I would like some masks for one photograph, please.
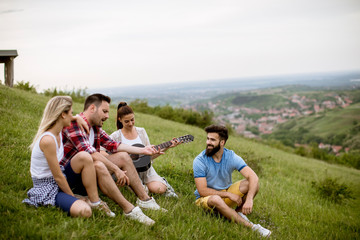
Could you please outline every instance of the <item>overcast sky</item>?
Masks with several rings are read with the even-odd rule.
[[[354,0],[206,0],[156,1],[148,0],[131,1],[117,0],[30,0],[0,0],[0,49],[17,49],[19,55],[15,60],[15,81],[28,81],[40,90],[55,87],[66,89],[90,87],[91,88],[159,83],[195,81],[295,73],[322,72],[360,69],[360,0]],[[0,64],[0,78],[3,82],[3,64]]]

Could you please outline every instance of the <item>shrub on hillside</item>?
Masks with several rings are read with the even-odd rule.
[[[33,85],[29,83],[31,82],[19,81],[21,82],[17,82],[14,86],[14,88],[20,89],[26,91],[36,93],[36,87]]]
[[[59,90],[55,87],[56,88],[50,89],[50,88],[45,90],[44,93],[45,96],[49,96],[50,97],[68,95],[66,96],[71,96],[72,100],[75,102],[84,103],[87,96],[86,89],[79,89],[77,90],[73,89],[72,91],[64,90]]]
[[[328,155],[328,151],[324,149],[321,149],[319,148],[317,143],[316,142],[312,142],[310,145],[311,149],[310,152],[309,157],[326,161],[330,161],[331,162],[334,158],[334,156],[329,154]]]
[[[246,128],[246,130],[251,132],[256,135],[259,135],[260,133],[259,129],[257,129],[259,128],[255,126],[251,126],[247,125]]]
[[[213,113],[208,111],[201,112],[197,112],[180,108],[174,108],[169,105],[152,107],[148,105],[148,101],[144,100],[137,99],[129,103],[135,112],[140,112],[148,114],[152,114],[160,117],[166,119],[186,124],[198,126],[202,128],[207,126],[212,123]]]
[[[360,169],[360,150],[355,150],[348,153],[344,153],[338,157],[340,163],[346,165],[354,167],[357,169]]]
[[[320,196],[329,200],[336,203],[340,203],[345,199],[349,199],[353,198],[353,194],[351,190],[345,184],[337,183],[339,182],[335,179],[328,177],[326,177],[326,178],[318,182],[313,181],[312,183],[312,187],[313,187],[319,192]]]
[[[347,137],[347,134],[343,133],[339,134],[333,134],[328,136],[328,143],[332,145],[340,145],[342,146],[345,141]]]
[[[309,153],[308,152],[305,148],[306,147],[301,146],[299,148],[298,146],[295,150],[295,154],[302,156],[308,156]]]

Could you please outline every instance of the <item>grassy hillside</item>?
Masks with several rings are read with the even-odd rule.
[[[246,94],[242,95],[236,95],[232,101],[232,104],[236,105],[241,106],[260,109],[275,108],[279,108],[286,107],[287,105],[288,100],[285,98],[279,95],[272,95],[268,94],[258,95],[250,95]]]
[[[188,134],[194,135],[195,141],[170,150],[155,162],[154,166],[159,174],[165,176],[179,194],[180,199],[168,199],[162,196],[155,196],[158,203],[169,211],[165,213],[150,211],[145,212],[157,222],[153,227],[147,227],[125,218],[121,209],[105,196],[101,196],[116,214],[116,218],[109,218],[96,213],[89,219],[74,219],[55,208],[32,208],[21,203],[32,184],[29,171],[30,155],[28,148],[37,128],[44,107],[48,98],[0,85],[0,215],[0,239],[37,239],[41,238],[78,239],[202,239],[258,239],[257,235],[245,228],[234,224],[215,215],[205,213],[194,205],[194,194],[195,186],[192,174],[192,162],[195,156],[204,149],[206,136],[202,129],[165,120],[153,116],[136,113],[136,125],[145,127],[152,143],[156,145],[173,137]],[[360,171],[294,155],[238,137],[230,137],[227,147],[236,151],[259,174],[261,189],[254,202],[254,211],[248,218],[259,223],[273,231],[271,239],[360,239]],[[327,176],[334,178],[340,183],[345,183],[353,193],[354,199],[345,200],[339,205],[321,197],[312,186],[312,181],[319,182]],[[104,124],[104,129],[110,133],[115,130],[115,108],[110,109],[111,118]],[[122,193],[134,204],[137,198],[127,189],[121,188]],[[82,108],[82,104],[74,104],[74,112],[79,113]],[[233,173],[233,180],[241,179],[240,173]]]
[[[290,136],[302,134],[320,137],[324,143],[331,143],[333,136],[341,136],[340,142],[339,142],[334,145],[345,145],[357,150],[360,146],[360,135],[358,131],[360,120],[360,103],[356,103],[346,108],[339,108],[321,113],[320,114],[291,120],[278,126],[276,130],[286,130],[286,135]],[[278,131],[274,131],[273,135],[276,137]]]
[[[305,117],[290,121],[284,124],[285,128],[288,125],[293,127],[286,129],[295,131],[300,128],[311,129],[312,134],[320,136],[325,138],[331,135],[340,134],[345,134],[349,132],[353,126],[354,121],[360,122],[360,103],[350,105],[350,106],[346,108],[339,108],[316,115]]]

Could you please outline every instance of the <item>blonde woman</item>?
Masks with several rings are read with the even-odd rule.
[[[32,151],[30,171],[34,187],[27,192],[28,197],[23,202],[37,207],[43,205],[51,205],[59,207],[73,217],[90,217],[92,213],[91,208],[95,208],[105,212],[108,216],[114,216],[115,214],[111,212],[106,203],[100,200],[98,195],[95,170],[91,156],[85,152],[78,153],[72,160],[72,167],[75,172],[81,172],[82,180],[88,195],[87,202],[77,199],[69,185],[68,181],[63,172],[64,169],[59,164],[64,154],[64,149],[62,139],[62,131],[64,127],[70,126],[71,122],[75,120],[86,126],[81,118],[72,116],[72,101],[71,97],[65,96],[56,96],[49,100],[45,109],[43,115],[38,131],[30,147]]]

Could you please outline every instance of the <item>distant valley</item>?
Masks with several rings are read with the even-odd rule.
[[[307,145],[311,142],[321,143],[331,150],[331,146],[337,146],[337,151],[348,151],[349,149],[360,148],[360,135],[355,130],[360,127],[360,71],[350,72],[322,73],[229,79],[185,83],[178,83],[131,87],[119,87],[89,90],[89,92],[101,92],[110,96],[115,104],[121,101],[131,102],[137,99],[146,100],[149,106],[162,106],[167,105],[177,108],[191,109],[193,111],[211,111],[214,115],[213,121],[232,127],[233,131],[248,138],[269,139],[276,139],[289,146]],[[352,130],[356,134],[349,134]],[[323,119],[331,119],[330,122]]]
[[[147,99],[149,106],[162,106],[168,104],[175,107],[183,106],[201,100],[206,100],[225,93],[233,93],[265,88],[270,88],[289,85],[300,85],[309,87],[326,89],[339,88],[345,88],[349,89],[359,87],[360,85],[360,70],[358,71],[323,73],[303,74],[255,77],[251,77],[234,79],[222,79],[202,81],[178,83],[172,83],[153,85],[131,86],[116,86],[98,89],[88,89],[87,92],[90,93],[100,92],[109,95],[113,100],[113,102],[126,101],[130,102],[136,99]]]

